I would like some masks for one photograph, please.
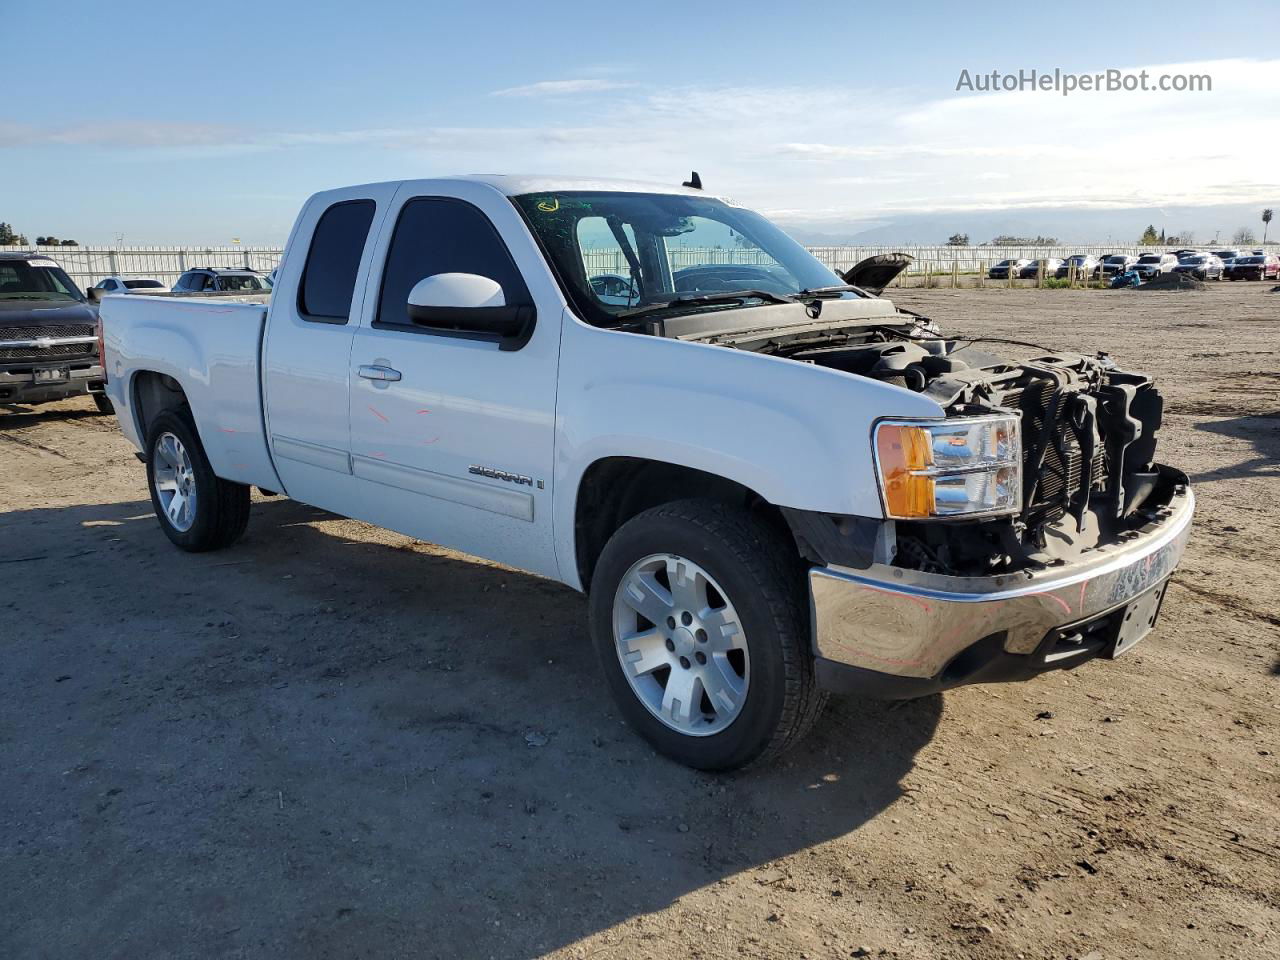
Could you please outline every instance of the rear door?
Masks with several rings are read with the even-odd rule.
[[[551,526],[554,416],[563,297],[517,210],[506,196],[486,184],[463,181],[425,181],[403,185],[381,233],[350,361],[351,457],[361,496],[357,517],[419,538],[549,576],[557,576]],[[537,314],[532,336],[518,349],[500,349],[497,339],[416,326],[407,317],[408,293],[419,280],[442,273],[473,273],[498,281],[508,304],[533,303]]]
[[[348,370],[353,333],[364,305],[364,286],[377,229],[393,197],[396,183],[334,190],[312,198],[295,227],[272,296],[263,352],[263,374],[265,417],[275,465],[287,493],[297,500],[349,515],[354,493],[350,458]]]

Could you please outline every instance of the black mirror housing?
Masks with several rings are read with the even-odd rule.
[[[536,308],[532,303],[489,307],[450,307],[409,304],[407,308],[409,318],[415,325],[446,334],[451,333],[472,334],[496,339],[500,350],[508,351],[521,349],[531,338],[536,322]]]

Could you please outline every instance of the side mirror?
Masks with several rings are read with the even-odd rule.
[[[101,287],[93,286],[95,287],[89,287],[86,291],[86,295],[90,302],[99,303],[105,292]]]
[[[536,317],[536,310],[532,303],[508,305],[502,287],[490,278],[468,273],[444,273],[427,277],[416,283],[408,295],[407,310],[409,319],[416,325],[445,333],[467,333],[497,337],[500,349],[515,350],[527,343],[532,333]]]

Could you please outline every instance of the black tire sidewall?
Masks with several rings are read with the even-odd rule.
[[[153,507],[162,530],[174,544],[187,551],[201,551],[210,549],[216,544],[216,499],[218,495],[218,482],[199,439],[198,432],[187,415],[167,411],[157,415],[150,428],[147,441],[147,481]],[[155,484],[156,443],[160,436],[171,432],[181,441],[191,462],[196,485],[196,515],[192,526],[186,531],[178,531],[165,515]]]
[[[622,526],[602,551],[593,575],[589,604],[591,634],[608,684],[627,721],[659,751],[687,765],[704,770],[728,770],[750,763],[769,746],[778,728],[785,703],[786,672],[782,644],[795,641],[796,623],[779,622],[779,603],[789,586],[766,574],[767,564],[742,560],[733,533],[719,535],[657,507]],[[739,614],[747,644],[750,666],[747,699],[738,717],[723,731],[700,738],[679,733],[652,715],[631,689],[618,659],[613,630],[613,603],[618,584],[632,565],[646,555],[672,553],[697,563],[715,579]],[[761,528],[760,539],[749,547],[759,552],[778,548]],[[707,513],[716,508],[708,502]]]

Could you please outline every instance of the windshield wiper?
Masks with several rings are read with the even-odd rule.
[[[841,284],[805,289],[800,291],[793,295],[796,300],[817,299],[829,297],[836,297],[845,292],[855,292],[863,296],[868,296],[867,291],[860,287],[849,284]]]
[[[673,309],[691,306],[743,303],[751,299],[757,299],[767,303],[784,304],[797,303],[797,298],[759,289],[745,289],[743,290],[698,294],[688,294],[668,300],[648,304],[625,310],[614,315],[618,318],[632,318]]]

